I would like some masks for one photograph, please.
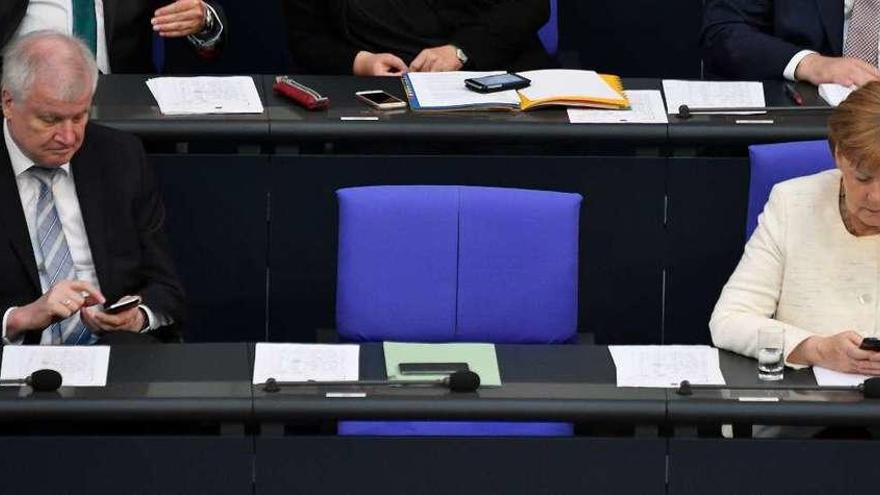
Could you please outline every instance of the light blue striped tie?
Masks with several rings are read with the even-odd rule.
[[[65,173],[60,167],[48,168],[34,166],[29,169],[31,173],[40,183],[40,190],[36,208],[37,214],[36,225],[39,250],[42,255],[46,279],[49,288],[64,280],[74,280],[76,276],[73,262],[56,208],[52,188],[53,177],[58,173]],[[50,325],[44,332],[51,332],[51,342],[55,345],[84,345],[94,343],[97,339],[81,321],[78,311],[68,318]]]

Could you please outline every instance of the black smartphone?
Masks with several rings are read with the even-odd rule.
[[[399,363],[399,372],[403,375],[430,375],[451,374],[458,371],[468,371],[469,367],[467,363],[463,362],[436,362],[432,363],[424,362],[412,362],[408,363]]]
[[[124,296],[114,303],[104,308],[104,313],[111,314],[117,314],[141,304],[142,300],[140,296]]]
[[[859,348],[863,350],[874,351],[880,351],[880,338],[872,337],[865,337],[862,341]]]
[[[524,88],[529,86],[531,82],[530,80],[514,73],[508,73],[481,77],[465,79],[465,85],[467,88],[480,93],[488,93],[507,90]]]

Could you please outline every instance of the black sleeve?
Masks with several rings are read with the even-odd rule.
[[[328,5],[328,0],[282,0],[282,11],[286,22],[289,52],[292,58],[293,65],[297,70],[315,74],[352,74],[354,59],[360,49],[349,43],[340,36],[334,33],[332,19],[333,11]]]
[[[494,3],[487,11],[472,11],[471,19],[465,19],[452,34],[450,43],[462,49],[468,57],[468,67],[487,69],[502,69],[518,57],[525,48],[536,39],[536,33],[549,19],[550,9],[549,0],[508,0]],[[444,6],[438,7],[443,15]]]
[[[783,77],[783,71],[793,56],[804,48],[773,35],[773,0],[711,0],[705,8],[701,39],[701,44],[707,72],[716,77],[735,79],[779,79]]]

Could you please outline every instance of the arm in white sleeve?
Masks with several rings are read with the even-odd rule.
[[[797,81],[795,74],[798,65],[806,56],[817,52],[810,50],[801,50],[794,55],[789,62],[785,67],[783,73],[784,78],[790,81]]]
[[[13,340],[7,339],[7,321],[11,314],[18,307],[9,307],[4,313],[2,321],[2,338],[4,344],[13,345],[18,345],[22,343],[24,338],[24,333],[19,334],[19,337]]]
[[[160,313],[154,313],[147,305],[139,305],[139,308],[146,314],[147,324],[141,331],[141,333],[149,332],[158,329],[158,328],[170,325],[174,323],[173,319],[167,315]],[[5,324],[4,326],[4,337],[5,335]]]
[[[797,345],[814,334],[803,329],[774,319],[782,287],[786,253],[786,239],[787,221],[784,197],[774,187],[754,233],[747,243],[741,260],[725,286],[715,307],[710,322],[710,327],[714,346],[755,358],[757,351],[757,329],[769,325],[782,326],[785,330],[784,354],[788,365],[794,367],[804,367],[788,363],[788,356]]]

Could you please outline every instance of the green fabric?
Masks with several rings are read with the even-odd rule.
[[[97,25],[95,5],[95,0],[72,0],[73,12],[73,34],[85,42],[94,55],[97,53]]]
[[[423,363],[438,362],[467,362],[470,370],[475,372],[481,377],[481,385],[494,386],[502,385],[494,344],[480,343],[430,343],[426,344],[416,343],[383,342],[383,348],[385,357],[387,378],[393,380],[422,380],[441,379],[445,375],[399,375],[398,365],[402,362],[419,362]]]

